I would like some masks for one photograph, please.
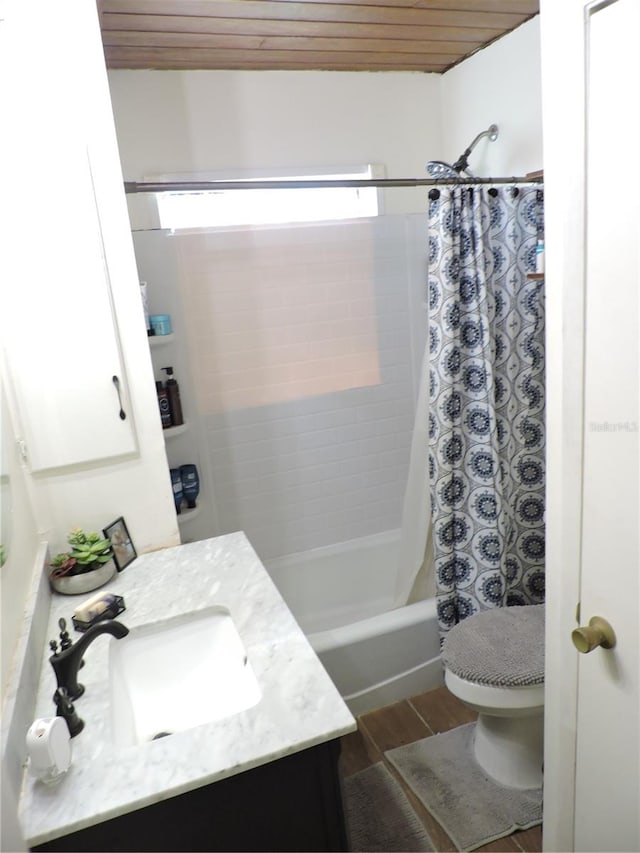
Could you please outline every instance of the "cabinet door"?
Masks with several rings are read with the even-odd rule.
[[[3,189],[0,207],[1,234],[5,235],[0,261],[2,284],[0,320],[14,407],[29,466],[34,472],[125,456],[136,450],[136,440],[112,306],[108,264],[103,248],[100,218],[102,200],[95,194],[92,174],[101,175],[103,152],[95,137],[109,105],[100,87],[90,28],[90,5],[82,0],[67,0],[61,5],[35,0],[10,3],[0,22],[7,32],[0,63],[3,79],[12,83],[0,88],[3,123]],[[14,83],[15,69],[23,66],[26,47],[34,59]],[[123,406],[112,378],[118,377]],[[77,23],[77,29],[64,25],[65,21]]]
[[[54,138],[46,159],[56,172],[36,202],[30,238],[35,250],[23,259],[23,273],[17,272],[11,294],[11,310],[14,321],[8,331],[8,360],[14,396],[29,466],[33,472],[127,455],[136,450],[135,435],[111,301],[108,267],[103,251],[100,223],[87,150],[81,138]]]

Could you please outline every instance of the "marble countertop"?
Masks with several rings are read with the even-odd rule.
[[[243,533],[236,533],[142,555],[103,588],[124,597],[126,610],[116,618],[130,629],[218,605],[228,608],[245,647],[263,696],[256,705],[231,717],[136,746],[117,746],[112,735],[109,705],[108,644],[119,641],[105,633],[89,646],[78,678],[87,690],[75,703],[77,713],[85,722],[85,728],[72,742],[72,766],[55,786],[46,786],[26,773],[18,812],[27,844],[33,846],[233,775],[346,734],[356,728],[355,721]],[[63,616],[70,626],[73,609],[93,593],[80,596],[52,595],[47,638],[58,637],[58,619]],[[55,715],[52,698],[57,682],[47,659],[42,669],[36,704],[36,718]],[[81,636],[69,627],[73,640]]]

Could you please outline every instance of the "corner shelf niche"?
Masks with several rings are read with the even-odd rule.
[[[183,508],[180,513],[176,515],[178,523],[179,524],[185,523],[194,519],[200,514],[201,510],[201,505],[197,505],[193,508]]]
[[[163,429],[163,434],[165,438],[174,437],[181,434],[185,433],[189,428],[189,423],[185,421],[183,424],[175,426],[168,427]]]
[[[173,332],[167,335],[154,335],[148,336],[148,341],[153,361],[154,351],[163,346],[172,343],[176,340],[176,336]],[[177,523],[181,526],[195,519],[202,512],[202,508],[200,504],[193,508],[183,507],[180,513],[176,513]],[[191,423],[185,420],[183,424],[167,427],[162,430],[165,441],[168,445],[169,440],[186,433],[191,427]],[[171,468],[173,462],[175,468],[178,461],[176,457],[176,449],[175,447],[170,455],[169,453],[169,463]]]
[[[152,349],[165,344],[172,342],[174,339],[174,332],[166,335],[154,335],[148,336],[149,345]]]

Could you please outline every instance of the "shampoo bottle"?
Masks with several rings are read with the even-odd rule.
[[[166,390],[168,395],[171,417],[172,426],[177,426],[184,423],[181,405],[180,395],[178,383],[173,377],[173,366],[168,366],[161,369],[167,373],[168,378],[166,382]]]
[[[172,426],[172,420],[169,397],[166,389],[163,385],[161,381],[156,381],[156,389],[161,417],[162,427],[165,429]]]
[[[181,474],[180,470],[177,468],[170,469],[170,474],[176,512],[177,514],[181,514],[181,507],[184,495]]]
[[[199,494],[199,478],[197,469],[195,464],[189,463],[180,466],[180,472],[184,497],[186,499],[188,508],[196,508],[196,500]]]

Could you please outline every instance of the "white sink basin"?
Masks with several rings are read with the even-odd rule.
[[[109,666],[111,711],[114,741],[120,745],[133,745],[234,715],[257,704],[261,696],[260,689],[229,611],[222,607],[215,607],[186,616],[132,629],[126,637],[110,643]]]

